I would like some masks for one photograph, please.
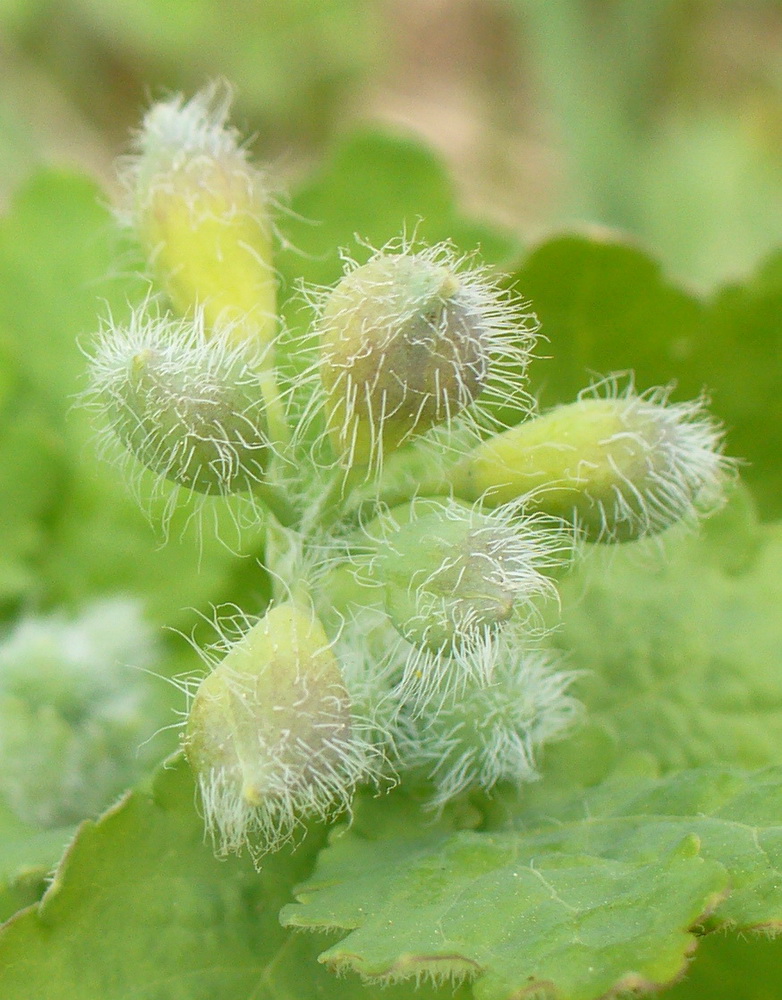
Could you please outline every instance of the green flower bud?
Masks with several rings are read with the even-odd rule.
[[[202,308],[209,330],[229,325],[236,341],[248,339],[265,346],[275,334],[276,283],[272,260],[272,229],[269,213],[269,198],[263,178],[248,161],[245,149],[239,143],[237,133],[226,124],[232,95],[224,85],[213,85],[186,102],[181,96],[153,105],[146,115],[136,141],[136,154],[127,159],[123,178],[128,191],[129,208],[126,213],[148,253],[154,271],[175,306],[183,315]]]
[[[631,391],[607,398],[583,395],[577,402],[560,407],[481,442],[456,468],[450,479],[457,495],[470,499],[481,497],[490,507],[524,497],[529,508],[571,520],[589,540],[627,541],[660,531],[681,520],[690,519],[720,503],[729,462],[720,453],[722,433],[717,423],[704,412],[702,400],[669,404],[667,390],[654,389],[640,396]]]
[[[261,479],[270,453],[263,396],[258,375],[258,351],[247,344],[231,343],[227,336],[206,338],[202,313],[197,313],[193,322],[148,315],[141,309],[133,314],[128,327],[104,329],[91,359],[89,400],[129,452],[154,473],[197,492],[212,494],[228,494],[251,490]]]
[[[227,654],[201,683],[191,705],[184,740],[185,751],[200,788],[206,825],[220,853],[239,850],[247,844],[256,855],[272,850],[291,837],[297,825],[310,816],[322,818],[348,805],[355,783],[369,773],[370,750],[356,730],[341,670],[319,621],[289,602],[274,607],[229,648]]]
[[[502,780],[519,785],[538,779],[537,757],[544,744],[564,737],[578,714],[579,704],[566,693],[574,675],[561,671],[553,652],[525,648],[516,633],[504,632],[482,644],[477,653],[486,661],[480,673],[493,679],[488,684],[471,680],[460,691],[442,690],[422,708],[418,703],[409,711],[402,710],[395,739],[398,770],[421,772],[435,787],[428,805],[436,810],[469,788],[491,789]]]
[[[318,323],[321,350],[320,377],[326,393],[327,427],[336,451],[351,465],[380,464],[384,455],[415,435],[456,416],[476,401],[488,383],[494,363],[499,369],[511,359],[517,368],[525,364],[533,334],[519,321],[514,342],[507,335],[517,317],[496,287],[478,272],[462,272],[444,247],[421,252],[379,252],[362,266],[354,266],[323,300]]]
[[[155,659],[154,635],[134,602],[118,599],[95,603],[72,621],[61,615],[22,619],[0,643],[0,795],[23,821],[45,827],[73,824],[100,811],[147,770],[160,753],[159,747],[149,745],[148,740],[165,721],[165,706],[157,693],[155,682],[147,671]]]
[[[372,579],[382,587],[386,610],[395,628],[411,643],[437,651],[477,639],[515,617],[528,616],[536,598],[552,591],[551,583],[540,570],[553,562],[557,536],[550,526],[545,531],[531,519],[513,518],[500,511],[486,513],[455,500],[422,498],[393,509],[366,528],[373,542],[370,566]]]

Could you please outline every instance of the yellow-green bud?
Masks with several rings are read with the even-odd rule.
[[[535,509],[573,521],[589,540],[627,541],[662,530],[674,523],[714,506],[720,500],[726,467],[730,464],[720,453],[722,435],[719,426],[704,412],[702,400],[670,404],[665,390],[653,390],[640,396],[629,392],[612,398],[583,397],[481,442],[455,469],[450,478],[456,494],[471,500],[481,497],[488,506],[501,505],[525,496],[527,509]]]
[[[277,605],[230,647],[227,654],[200,684],[189,712],[184,742],[186,754],[199,783],[206,824],[220,852],[240,850],[246,844],[259,853],[278,847],[306,817],[322,817],[348,804],[355,782],[367,772],[365,747],[353,731],[350,700],[338,664],[322,627],[312,614],[289,603]]]
[[[347,464],[380,465],[384,453],[435,425],[449,420],[474,403],[488,382],[492,362],[504,353],[519,367],[525,362],[532,334],[526,329],[513,345],[506,339],[510,310],[499,291],[479,272],[462,271],[444,247],[437,247],[421,252],[380,252],[363,265],[352,268],[323,300],[318,323],[321,350],[320,375],[326,394],[327,427],[335,449]]]
[[[153,270],[176,308],[183,314],[202,308],[209,328],[230,326],[233,338],[258,340],[262,345],[270,342],[275,333],[276,283],[272,260],[272,230],[267,189],[261,174],[248,161],[246,151],[239,143],[237,134],[227,123],[231,95],[226,87],[212,86],[185,102],[182,96],[154,104],[146,114],[136,141],[136,154],[128,159],[124,179],[129,191],[129,218],[147,252]]]

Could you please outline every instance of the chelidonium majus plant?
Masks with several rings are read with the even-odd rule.
[[[265,528],[267,569],[274,582],[274,598],[258,619],[245,617],[207,655],[210,672],[185,684],[190,702],[181,740],[198,785],[205,824],[219,852],[249,849],[256,858],[277,847],[313,818],[324,819],[348,808],[356,786],[409,783],[433,812],[468,791],[535,780],[543,745],[565,737],[580,716],[566,663],[542,644],[542,603],[556,599],[556,571],[591,543],[612,544],[644,538],[719,506],[730,463],[721,453],[722,432],[701,401],[671,402],[668,387],[637,391],[631,377],[608,377],[571,402],[539,415],[525,380],[539,325],[529,305],[504,289],[501,277],[449,245],[426,246],[401,237],[355,261],[343,253],[344,274],[332,288],[303,288],[313,319],[306,331],[282,331],[276,317],[275,230],[268,182],[228,123],[229,93],[216,85],[189,100],[176,96],[149,109],[123,170],[127,198],[121,214],[146,252],[152,291],[124,325],[107,319],[91,350],[89,403],[131,470],[148,469],[170,502],[235,504]],[[499,423],[499,412],[515,414],[512,424]]]

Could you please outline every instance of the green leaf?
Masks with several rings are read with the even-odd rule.
[[[642,991],[671,982],[682,972],[695,941],[687,931],[697,924],[774,929],[782,928],[782,767],[758,773],[718,768],[693,770],[661,779],[626,772],[582,794],[552,792],[546,785],[495,801],[490,830],[454,832],[435,827],[398,796],[382,802],[363,800],[352,829],[333,833],[312,877],[296,891],[298,902],[282,910],[283,924],[311,929],[340,928],[350,933],[321,955],[321,961],[338,968],[347,967],[371,977],[470,975],[477,1000],[504,1000],[549,987],[548,997],[587,1000],[633,986]]]
[[[688,360],[702,317],[703,307],[695,298],[668,282],[659,265],[639,249],[613,236],[602,238],[563,236],[551,239],[534,250],[513,277],[521,293],[531,300],[548,342],[543,356],[533,364],[530,375],[544,406],[570,401],[591,377],[617,371],[635,370],[639,389],[684,378],[691,384]]]
[[[713,411],[726,423],[728,452],[749,462],[744,470],[766,516],[782,515],[782,467],[777,459],[782,449],[782,331],[778,319],[782,303],[782,255],[776,254],[746,284],[734,284],[704,302],[669,281],[657,263],[640,250],[614,237],[562,236],[546,242],[531,253],[513,279],[538,314],[547,340],[545,355],[532,366],[531,379],[545,406],[569,401],[592,379],[618,371],[635,371],[638,389],[676,383],[675,398],[693,398],[705,389],[712,397]]]
[[[543,783],[524,796],[525,802],[499,827],[509,824],[532,839],[544,852],[579,851],[604,858],[643,862],[672,850],[686,834],[694,834],[701,844],[701,857],[724,864],[730,876],[730,894],[718,905],[709,921],[710,926],[724,925],[743,930],[765,929],[772,931],[782,929],[782,767],[751,771],[715,767],[689,770],[663,778],[653,778],[629,771],[612,776],[602,784],[574,796],[572,791],[559,793]]]
[[[62,488],[65,470],[64,459],[58,439],[57,424],[45,398],[19,376],[18,365],[9,347],[0,340],[0,480],[0,605],[35,598],[38,585],[35,570],[37,562],[43,557],[46,540],[46,522],[52,510],[56,508],[58,494]]]
[[[509,262],[520,246],[513,236],[464,218],[458,210],[452,181],[438,157],[412,137],[395,136],[373,131],[359,131],[338,144],[325,166],[294,195],[291,207],[297,215],[284,221],[284,235],[296,250],[282,254],[280,264],[285,278],[298,277],[314,283],[330,283],[341,275],[339,249],[347,247],[360,254],[362,248],[356,244],[356,236],[376,248],[405,235],[428,243],[449,240],[464,253],[480,248],[483,259],[489,262]]]
[[[0,922],[4,921],[24,905],[39,898],[44,888],[44,878],[55,866],[65,846],[73,835],[73,829],[40,829],[21,822],[4,803],[0,800]]]
[[[545,995],[571,1000],[587,1000],[621,988],[653,989],[678,976],[695,941],[688,930],[718,901],[726,887],[726,873],[718,862],[698,856],[698,841],[682,827],[678,841],[644,857],[609,858],[579,850],[577,839],[548,850],[535,828],[510,832],[433,832],[426,817],[408,823],[406,836],[387,841],[381,831],[392,802],[362,804],[356,830],[336,833],[320,857],[314,876],[296,891],[299,903],[284,908],[280,919],[292,927],[347,929],[347,937],[321,954],[321,960],[336,968],[351,968],[366,976],[388,980],[427,975],[439,980],[469,976],[476,1000],[499,1000],[549,990]]]
[[[301,997],[378,1000],[378,993],[333,979],[314,959],[323,942],[288,933],[279,926],[276,911],[289,897],[291,883],[306,874],[323,834],[315,830],[296,851],[287,849],[267,858],[259,874],[246,857],[217,860],[204,838],[202,821],[195,810],[193,782],[186,764],[179,758],[160,770],[151,788],[133,791],[98,821],[83,823],[41,903],[17,915],[0,932],[0,995],[6,1000],[99,1000],[121,996],[127,1000],[290,1000]],[[388,1000],[403,1000],[411,994],[405,989],[381,994]],[[432,992],[425,990],[415,996],[428,1000]]]
[[[552,750],[549,773],[558,772],[569,785],[579,771],[589,781],[588,767],[596,766],[598,777],[629,753],[649,753],[664,771],[719,762],[755,768],[782,761],[782,535],[782,525],[758,525],[747,494],[740,490],[721,513],[704,523],[699,534],[674,530],[657,545],[595,546],[560,584],[561,624],[551,638],[566,653],[571,667],[583,672],[574,690],[586,707],[587,726],[571,740]]]
[[[719,290],[708,304],[701,328],[686,367],[691,376],[695,373],[712,395],[714,411],[726,421],[730,452],[748,461],[742,474],[752,487],[764,516],[782,517],[782,422],[782,329],[779,318],[782,307],[782,253],[777,252],[745,284],[736,284]]]

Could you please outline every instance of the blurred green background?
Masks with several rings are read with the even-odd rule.
[[[529,243],[556,229],[596,224],[627,231],[661,258],[668,274],[701,289],[748,272],[782,235],[782,3],[777,0],[411,0],[0,0],[0,206],[39,163],[78,164],[111,185],[113,160],[126,146],[127,133],[148,100],[176,89],[191,92],[216,75],[229,79],[239,91],[235,121],[256,135],[254,148],[292,182],[339,134],[368,119],[423,136],[445,159],[456,179],[466,208],[511,226]]]

